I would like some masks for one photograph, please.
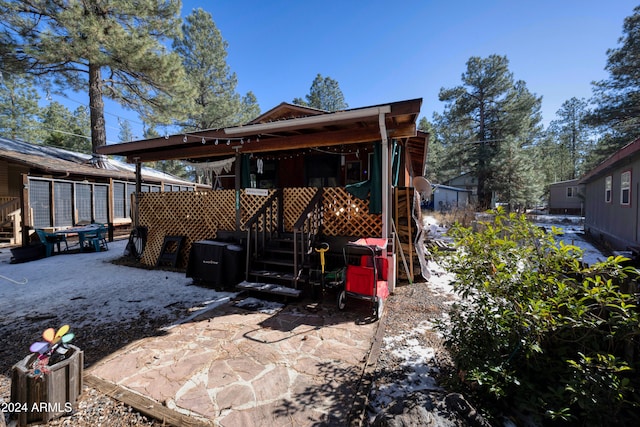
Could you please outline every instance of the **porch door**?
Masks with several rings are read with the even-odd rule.
[[[326,155],[322,154],[305,157],[306,186],[313,187],[336,187],[341,185],[340,175],[341,177],[340,159],[340,155]]]

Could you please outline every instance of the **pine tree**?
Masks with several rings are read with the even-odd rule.
[[[68,149],[74,151],[85,153],[91,153],[90,127],[88,109],[82,106],[77,108],[73,113],[64,106],[58,102],[52,102],[42,110],[41,117],[42,131],[46,136],[43,142],[46,145],[54,146]]]
[[[531,154],[533,149],[522,149],[520,144],[515,138],[509,137],[499,145],[499,150],[496,156],[491,159],[491,167],[494,172],[494,179],[492,185],[492,189],[502,203],[506,203],[509,211],[515,210],[522,211],[526,208],[536,205],[542,195],[542,188],[538,174],[534,167],[537,163]]]
[[[169,53],[162,43],[178,34],[180,26],[180,0],[155,1],[151,0],[114,0],[107,2],[96,0],[54,2],[47,0],[0,0],[0,17],[3,23],[1,59],[4,68],[26,72],[38,78],[43,84],[50,83],[63,90],[87,91],[89,100],[92,146],[94,153],[97,147],[106,144],[106,136],[103,97],[110,98],[129,108],[140,109],[145,105],[153,105],[155,114],[164,113],[166,117],[178,113],[185,80],[180,60],[175,53]],[[102,157],[96,156],[96,164],[102,164]]]
[[[348,105],[345,101],[344,96],[337,81],[329,77],[323,77],[318,73],[310,88],[310,92],[306,97],[306,101],[299,98],[294,98],[293,103],[326,111],[333,112],[347,109]]]
[[[605,69],[609,74],[608,79],[594,82],[593,87],[594,95],[590,102],[596,106],[586,117],[586,122],[598,130],[601,136],[590,163],[597,163],[618,149],[640,136],[640,5],[633,9],[633,14],[625,18],[623,26],[623,35],[619,40],[620,46],[607,51],[607,62]]]
[[[523,81],[514,81],[512,73],[508,69],[508,61],[506,57],[491,54],[488,58],[471,57],[467,63],[467,70],[462,76],[463,85],[453,88],[440,90],[439,99],[445,102],[445,108],[439,128],[449,128],[451,133],[448,143],[458,145],[460,152],[460,159],[466,161],[466,168],[477,177],[478,187],[478,203],[481,210],[490,207],[493,189],[498,187],[499,178],[494,168],[499,162],[495,163],[494,158],[509,152],[500,147],[502,143],[516,141],[520,149],[532,144],[540,131],[540,111],[541,99],[530,93]]]
[[[548,131],[552,136],[558,145],[558,150],[555,151],[563,158],[559,166],[566,165],[567,170],[557,176],[559,181],[577,178],[583,171],[584,164],[589,146],[589,132],[587,127],[584,123],[584,119],[587,113],[587,105],[586,101],[574,97],[563,103],[561,107],[556,113],[557,119],[551,122]]]
[[[39,112],[38,102],[39,97],[28,76],[22,76],[3,72],[0,76],[0,133],[5,137],[13,139],[20,139],[29,142],[36,143],[40,143],[42,139],[42,135],[34,125]]]
[[[128,142],[133,141],[134,137],[132,127],[129,121],[127,120],[118,119],[119,129],[118,137],[120,142]]]
[[[185,20],[182,27],[184,37],[175,41],[173,45],[175,51],[180,55],[189,80],[194,88],[194,106],[186,122],[181,124],[187,130],[198,130],[218,128],[245,123],[260,115],[260,109],[253,94],[249,91],[242,99],[236,91],[237,81],[237,75],[231,72],[230,68],[226,62],[228,43],[223,39],[210,14],[202,9],[196,9]]]

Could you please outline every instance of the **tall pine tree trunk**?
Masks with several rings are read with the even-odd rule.
[[[99,168],[106,168],[106,156],[97,153],[97,147],[106,145],[106,129],[104,115],[104,102],[102,96],[102,88],[101,71],[99,65],[89,64],[89,101],[91,129],[92,153],[92,163]]]
[[[486,120],[484,103],[480,103],[479,108],[480,125],[479,132],[478,163],[477,172],[478,188],[477,192],[478,200],[478,205],[482,210],[486,210],[490,208],[491,200],[491,196],[487,189],[488,167],[489,157],[487,143],[485,122]]]

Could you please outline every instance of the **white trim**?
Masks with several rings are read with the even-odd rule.
[[[325,123],[334,123],[340,121],[346,121],[354,119],[369,117],[374,117],[383,114],[390,113],[392,107],[388,106],[366,108],[362,109],[336,112],[332,113],[271,122],[246,125],[228,128],[224,129],[225,134],[229,135],[248,134],[258,134],[269,131],[273,131],[289,129],[295,129]]]

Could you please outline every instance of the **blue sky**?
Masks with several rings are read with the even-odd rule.
[[[573,97],[589,99],[593,81],[608,78],[605,70],[607,49],[618,47],[624,18],[631,15],[638,2],[626,0],[603,1],[589,0],[473,0],[413,0],[395,1],[383,0],[301,1],[287,0],[255,1],[235,0],[201,1],[183,0],[183,17],[199,6],[208,11],[228,44],[227,63],[238,78],[237,90],[242,96],[248,91],[254,92],[263,113],[279,104],[308,94],[311,83],[318,73],[337,80],[349,106],[353,108],[414,98],[423,98],[421,114],[431,120],[433,112],[442,112],[445,106],[437,100],[439,89],[460,86],[467,60],[473,56],[486,57],[494,53],[506,56],[515,79],[524,81],[531,92],[542,97],[543,124],[547,125],[563,102]],[[120,110],[108,103],[107,108],[108,140],[117,141],[117,116],[129,119],[136,130],[138,120],[133,113]]]

